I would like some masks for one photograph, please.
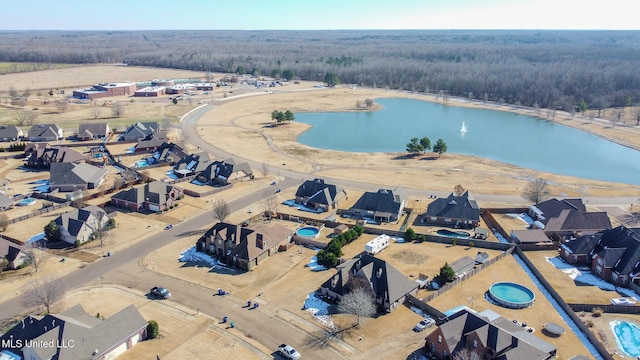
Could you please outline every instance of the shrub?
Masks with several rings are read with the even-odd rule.
[[[147,338],[150,339],[154,339],[158,337],[159,333],[159,327],[158,323],[154,320],[150,320],[148,321],[147,330]]]
[[[74,243],[74,245],[75,247],[79,247],[81,244],[80,240],[76,240]]]
[[[405,240],[409,241],[413,241],[417,238],[417,234],[415,232],[412,228],[408,228],[404,233],[404,236]]]
[[[595,317],[601,317],[604,312],[602,308],[598,307],[594,307],[592,310],[592,316]]]

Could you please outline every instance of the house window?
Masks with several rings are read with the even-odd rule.
[[[437,217],[432,217],[430,218],[432,221],[436,221],[437,219]]]
[[[598,257],[597,264],[602,265],[603,265],[603,261],[600,257],[599,259]]]
[[[596,272],[597,274],[601,274],[602,272],[602,267],[599,265],[597,265],[596,268]]]
[[[477,340],[474,339],[473,342],[473,348],[477,348],[478,343]]]
[[[575,263],[576,261],[577,263],[578,257],[577,255],[573,255],[573,259]]]
[[[438,336],[438,343],[442,343],[442,336],[440,333]]]
[[[452,222],[452,219],[450,218],[445,218],[444,221],[448,223]]]

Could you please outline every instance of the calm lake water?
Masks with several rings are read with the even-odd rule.
[[[296,121],[314,125],[311,129],[297,137],[300,143],[316,148],[355,152],[404,152],[410,139],[414,137],[430,137],[432,146],[439,137],[447,143],[448,153],[479,156],[530,169],[591,179],[640,185],[640,152],[605,140],[596,136],[565,126],[532,117],[499,111],[448,106],[417,100],[399,99],[375,99],[385,108],[380,111],[370,112],[323,113],[296,113]],[[467,130],[464,134],[460,131],[464,122]]]

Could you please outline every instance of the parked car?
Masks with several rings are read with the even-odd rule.
[[[301,356],[299,352],[291,346],[285,344],[281,344],[278,348],[278,351],[286,358],[292,360],[300,359]]]
[[[165,229],[165,230],[169,230],[173,228],[172,224],[170,224],[166,226]]]
[[[157,298],[164,299],[168,299],[171,297],[171,293],[166,289],[162,287],[154,287],[150,289],[150,294]]]
[[[281,189],[277,189],[275,193],[280,193],[281,191]]]
[[[413,331],[418,332],[420,332],[434,325],[435,325],[435,320],[431,318],[425,318],[417,324],[415,326],[413,329]]]

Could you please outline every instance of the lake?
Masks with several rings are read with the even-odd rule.
[[[390,98],[375,100],[384,108],[380,111],[360,112],[296,113],[296,121],[311,124],[312,128],[297,137],[300,143],[317,148],[353,152],[404,152],[410,139],[414,137],[430,137],[432,146],[439,137],[446,142],[449,153],[477,156],[535,170],[590,179],[640,185],[640,152],[579,130],[541,119],[500,111],[449,106],[414,99]],[[460,132],[464,122],[467,132]]]

